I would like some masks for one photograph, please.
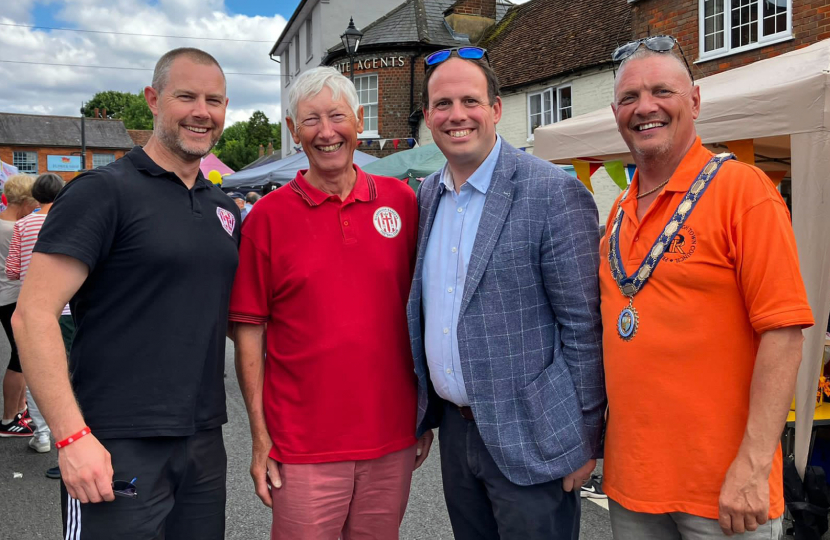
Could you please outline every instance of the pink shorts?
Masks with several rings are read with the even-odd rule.
[[[398,539],[399,528],[404,515],[409,497],[411,478],[416,457],[416,445],[372,460],[309,464],[279,464],[283,487],[271,490],[273,506],[272,540],[338,540]]]

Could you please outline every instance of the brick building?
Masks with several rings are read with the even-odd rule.
[[[82,167],[81,152],[81,119],[76,117],[71,117],[0,113],[0,161],[13,164],[20,172],[35,175],[53,171],[66,180],[71,180]],[[86,118],[84,124],[86,144],[86,167],[90,169],[107,164],[121,157],[134,146],[122,121],[99,118]]]
[[[419,129],[421,117],[421,90],[424,73],[424,56],[437,50],[475,43],[486,29],[501,19],[512,5],[508,0],[408,0],[362,29],[364,34],[355,57],[354,80],[361,104],[364,108],[364,132],[361,136],[360,151],[379,157],[410,148],[410,140],[419,141],[428,130]],[[342,43],[330,48],[322,63],[336,67],[346,76],[351,76],[352,67]]]
[[[830,38],[830,0],[629,0],[631,4],[631,27],[635,38],[664,34],[675,36],[692,66],[695,77],[699,78],[781,54]]]

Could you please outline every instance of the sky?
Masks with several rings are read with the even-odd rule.
[[[0,112],[64,115],[78,115],[82,103],[99,91],[111,90],[137,92],[150,83],[154,63],[167,50],[184,46],[198,47],[215,56],[227,74],[229,103],[225,126],[248,118],[256,110],[262,110],[273,123],[280,119],[280,65],[269,59],[268,53],[301,0],[7,0],[0,16]],[[153,34],[157,36],[63,31],[54,28],[65,28],[136,34]],[[403,0],[390,0],[391,9]],[[25,26],[49,27],[54,29],[34,28]],[[529,0],[512,0],[521,4]],[[68,64],[72,67],[46,64]],[[98,68],[78,66],[104,66]]]

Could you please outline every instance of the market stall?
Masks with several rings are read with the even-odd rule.
[[[799,371],[796,390],[796,417],[795,462],[802,477],[807,460],[817,386],[822,363],[826,324],[830,309],[830,150],[830,39],[805,48],[698,80],[701,91],[702,107],[696,126],[703,143],[716,152],[731,150],[742,160],[752,162],[769,173],[773,181],[791,178],[793,227],[798,245],[800,265],[816,325],[805,331],[802,366]],[[587,162],[594,167],[607,162],[633,163],[625,143],[619,134],[610,107],[535,130],[535,155],[554,162],[579,165]]]

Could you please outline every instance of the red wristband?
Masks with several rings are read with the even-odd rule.
[[[55,444],[56,448],[60,449],[76,441],[86,435],[91,433],[91,429],[86,426],[78,432]]]

